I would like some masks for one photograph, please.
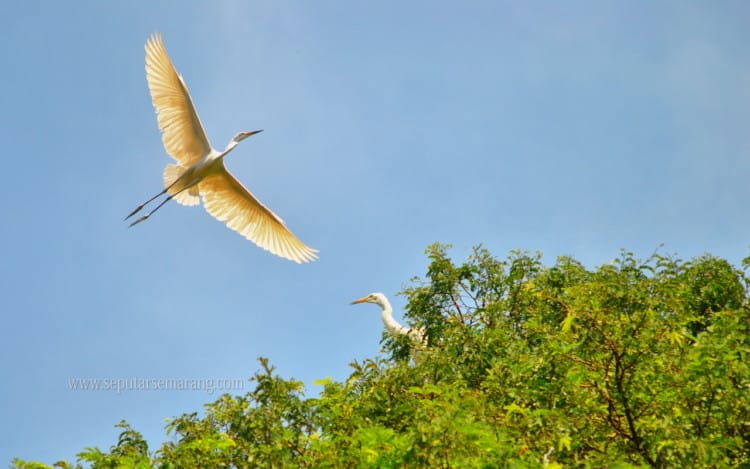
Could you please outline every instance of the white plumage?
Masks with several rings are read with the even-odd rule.
[[[385,295],[381,293],[372,293],[368,295],[352,302],[352,304],[371,303],[378,304],[381,308],[381,317],[384,324],[389,333],[395,336],[403,335],[407,335],[415,347],[421,348],[427,345],[427,340],[425,330],[421,328],[410,328],[403,326],[393,318],[393,311],[389,301]]]
[[[146,75],[165,150],[176,160],[176,164],[168,164],[163,172],[164,190],[135,209],[126,219],[136,214],[147,204],[167,192],[169,196],[148,213],[133,222],[132,226],[145,220],[172,198],[182,205],[198,205],[202,196],[204,206],[208,213],[260,247],[278,256],[300,263],[314,260],[318,251],[305,245],[286,227],[282,219],[265,206],[224,167],[224,157],[243,140],[262,131],[240,132],[228,144],[222,152],[215,150],[210,144],[192,102],[186,84],[173,66],[159,34],[153,34],[146,43]]]

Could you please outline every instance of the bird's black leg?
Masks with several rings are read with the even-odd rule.
[[[143,203],[134,209],[124,220],[128,219],[137,213],[141,210],[149,203],[162,195],[166,193],[169,188],[166,188],[160,192]]]
[[[128,219],[140,211],[148,204],[165,193],[174,186],[177,182],[181,180],[185,173],[183,173],[168,186],[160,192],[149,199],[134,209],[124,220],[124,221]],[[187,186],[178,192],[179,193],[191,186]],[[146,217],[139,220],[140,221],[148,217]],[[165,200],[162,205],[167,202]],[[172,198],[171,196],[167,201]],[[150,213],[152,213],[156,210],[154,210]],[[131,226],[136,223],[134,223],[129,226]]]
[[[147,219],[160,208],[172,199],[177,194],[172,194],[174,195],[170,195],[162,201],[152,210],[146,214],[142,216],[130,224],[129,227],[131,227]],[[143,207],[141,206],[134,212],[129,216],[131,216]],[[158,195],[155,197],[154,198],[158,197]]]
[[[192,184],[183,188],[177,192],[173,194],[171,194],[157,205],[156,207],[145,215],[142,216],[130,224],[129,227],[131,227],[147,219],[160,208],[179,194],[184,191],[191,188]],[[173,184],[172,184],[159,194],[153,197],[148,201],[143,204],[132,213],[128,217],[128,218],[138,212],[145,205],[159,196],[165,193]]]

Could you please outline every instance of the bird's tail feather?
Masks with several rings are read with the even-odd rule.
[[[186,190],[180,190],[184,188],[184,186],[181,182],[175,183],[178,179],[185,171],[186,168],[178,164],[168,164],[165,168],[163,174],[164,187],[170,187],[167,192],[174,195],[174,200],[183,205],[190,206],[194,206],[200,204],[199,189],[197,184]]]

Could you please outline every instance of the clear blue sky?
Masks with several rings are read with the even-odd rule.
[[[53,462],[90,446],[110,447],[119,433],[112,425],[125,418],[157,448],[164,439],[164,419],[195,411],[218,396],[198,391],[71,391],[69,378],[122,378],[245,379],[259,368],[255,357],[267,355],[283,376],[303,380],[314,395],[313,379],[346,377],[350,361],[378,354],[382,327],[375,305],[350,306],[349,301],[376,290],[391,296],[400,318],[403,299],[394,295],[425,269],[424,247],[436,241],[454,244],[453,255],[460,261],[480,242],[501,258],[511,249],[542,251],[548,264],[560,255],[572,255],[591,266],[610,261],[623,247],[645,258],[663,243],[663,251],[688,258],[708,252],[737,263],[750,252],[750,27],[750,2],[650,2],[434,2],[269,1],[201,2],[3,2],[0,9],[1,90],[4,194],[0,201],[0,311],[0,466],[15,456]],[[266,129],[231,153],[226,165],[305,242],[320,250],[320,261],[301,266],[263,252],[197,208],[169,205],[147,222],[129,230],[121,219],[138,203],[160,189],[162,168],[170,161],[162,147],[144,76],[144,42],[155,31],[162,32],[170,55],[187,82],[212,144],[222,148],[237,130]]]

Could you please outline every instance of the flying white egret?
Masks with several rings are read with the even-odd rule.
[[[393,317],[393,310],[388,300],[384,294],[380,293],[373,293],[354,301],[350,304],[373,303],[378,305],[382,308],[381,317],[386,328],[392,336],[407,335],[413,344],[419,348],[423,347],[427,345],[427,340],[424,328],[410,328],[400,325]]]
[[[260,247],[278,256],[300,263],[316,260],[318,251],[305,245],[285,226],[283,220],[266,207],[247,190],[224,166],[223,158],[243,140],[262,131],[239,132],[220,153],[209,142],[192,102],[185,82],[172,65],[160,34],[153,34],[146,43],[146,76],[166,152],[176,160],[177,164],[167,164],[163,174],[164,190],[140,205],[127,216],[126,220],[140,211],[149,203],[164,194],[169,195],[151,211],[132,222],[130,227],[145,220],[170,200],[174,199],[182,205],[193,206],[199,204],[201,196],[208,213]]]

